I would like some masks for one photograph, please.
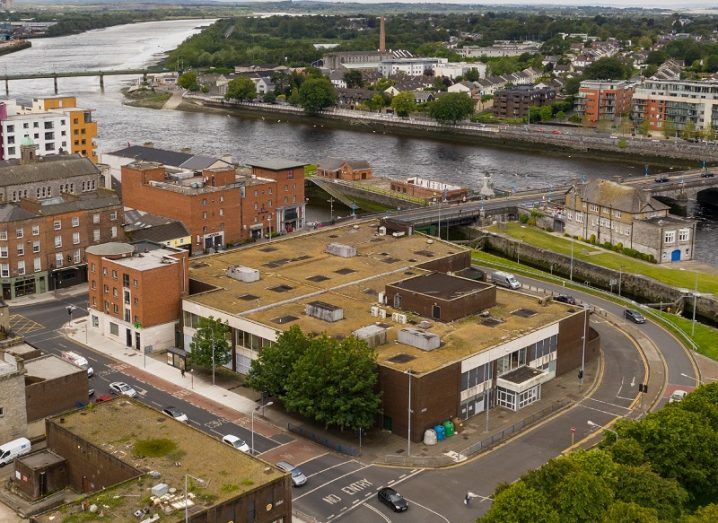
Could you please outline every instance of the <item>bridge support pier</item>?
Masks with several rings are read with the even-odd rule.
[[[58,92],[58,77],[56,76],[53,77],[54,83],[54,92],[57,96]]]
[[[104,90],[104,74],[102,73],[100,73],[99,77],[100,83],[100,87],[103,92]]]

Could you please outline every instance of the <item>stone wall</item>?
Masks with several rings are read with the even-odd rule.
[[[0,354],[0,363],[7,366],[0,377],[0,409],[2,409],[2,416],[0,420],[0,445],[17,438],[26,436],[27,428],[27,417],[25,401],[25,391],[24,366],[19,358],[15,364],[15,359],[11,354]]]
[[[623,273],[573,258],[573,280],[578,283],[586,284],[618,293],[618,280],[621,282],[621,296],[630,297],[644,303],[674,303],[682,300],[685,310],[692,310],[693,300],[689,292],[685,292],[644,276],[630,273]],[[521,263],[564,277],[569,277],[571,270],[571,257],[558,254],[497,234],[485,233],[480,244],[487,250],[501,255],[515,261],[518,257]],[[696,299],[696,314],[718,324],[718,300],[713,296],[704,296]]]

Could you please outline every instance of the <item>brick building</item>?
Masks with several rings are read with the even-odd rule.
[[[321,161],[317,166],[317,174],[320,176],[347,181],[357,181],[371,179],[373,176],[372,169],[369,163],[364,160],[348,160],[332,158],[328,158]]]
[[[22,360],[0,350],[0,410],[2,414],[0,425],[0,441],[4,443],[17,438],[26,436],[27,428],[27,415],[25,401],[25,381],[24,377],[25,371]]]
[[[601,120],[608,120],[612,121],[618,117],[630,114],[632,107],[632,100],[634,89],[634,85],[626,81],[594,80],[586,80],[581,82],[578,94],[575,101],[576,114],[590,124],[594,124]]]
[[[581,365],[582,333],[588,329],[587,311],[450,274],[471,267],[470,250],[419,234],[397,237],[384,235],[378,221],[368,220],[260,245],[207,257],[189,271],[195,292],[182,301],[184,346],[188,348],[202,317],[212,316],[228,322],[231,333],[232,360],[226,367],[244,374],[263,349],[273,344],[281,333],[296,325],[305,333],[322,333],[332,337],[358,336],[376,350],[383,415],[377,423],[401,436],[407,435],[408,379],[412,380],[412,439],[418,441],[426,429],[453,417],[469,418],[489,408],[501,407],[515,412],[540,399],[542,384]],[[590,331],[586,353],[587,361],[598,354],[598,335]]]
[[[206,169],[199,174],[189,171],[171,173],[161,164],[154,162],[135,162],[121,167],[124,206],[181,221],[191,236],[191,249],[194,254],[219,249],[270,234],[285,233],[302,227],[304,222],[304,164],[277,162],[268,162],[251,166],[251,173],[238,173],[234,166]]]
[[[175,330],[181,308],[181,300],[188,292],[188,252],[183,249],[178,249],[151,242],[136,242],[132,244],[113,242],[87,248],[89,271],[88,311],[90,316],[88,328],[98,332],[103,336],[137,350],[150,346],[155,350],[163,350],[175,344]]]
[[[574,186],[566,193],[565,204],[564,231],[570,235],[587,239],[594,238],[597,243],[602,244],[607,242],[613,245],[619,244],[653,256],[657,263],[691,260],[694,252],[696,221],[669,215],[669,206],[660,202],[641,189],[607,180],[595,180],[584,184]]]
[[[85,250],[87,246],[123,238],[122,221],[123,209],[118,195],[113,191],[99,188],[99,171],[89,159],[73,155],[47,156],[40,161],[34,157],[34,145],[23,146],[23,157],[19,160],[0,161],[0,283],[3,299],[12,299],[16,297],[66,287],[86,281]]]
[[[464,200],[468,194],[468,189],[464,187],[436,181],[424,179],[419,177],[409,177],[405,181],[399,180],[390,180],[390,190],[397,192],[427,201],[457,201]]]
[[[536,106],[541,106],[551,104],[555,98],[556,94],[554,89],[550,87],[539,87],[531,85],[519,85],[495,91],[494,98],[493,113],[499,118],[524,118],[528,116],[531,107]]]

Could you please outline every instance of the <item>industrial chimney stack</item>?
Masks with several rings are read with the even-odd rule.
[[[379,51],[380,53],[384,53],[386,52],[385,29],[385,21],[384,16],[380,16],[380,34]]]

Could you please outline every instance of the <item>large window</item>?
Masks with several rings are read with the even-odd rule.
[[[497,376],[500,376],[510,371],[526,364],[527,347],[525,347],[502,357],[497,362]]]
[[[461,386],[460,390],[463,391],[483,383],[492,379],[492,371],[493,367],[491,362],[469,370],[461,374]]]
[[[113,322],[110,322],[110,334],[115,336],[119,336],[119,325]]]

